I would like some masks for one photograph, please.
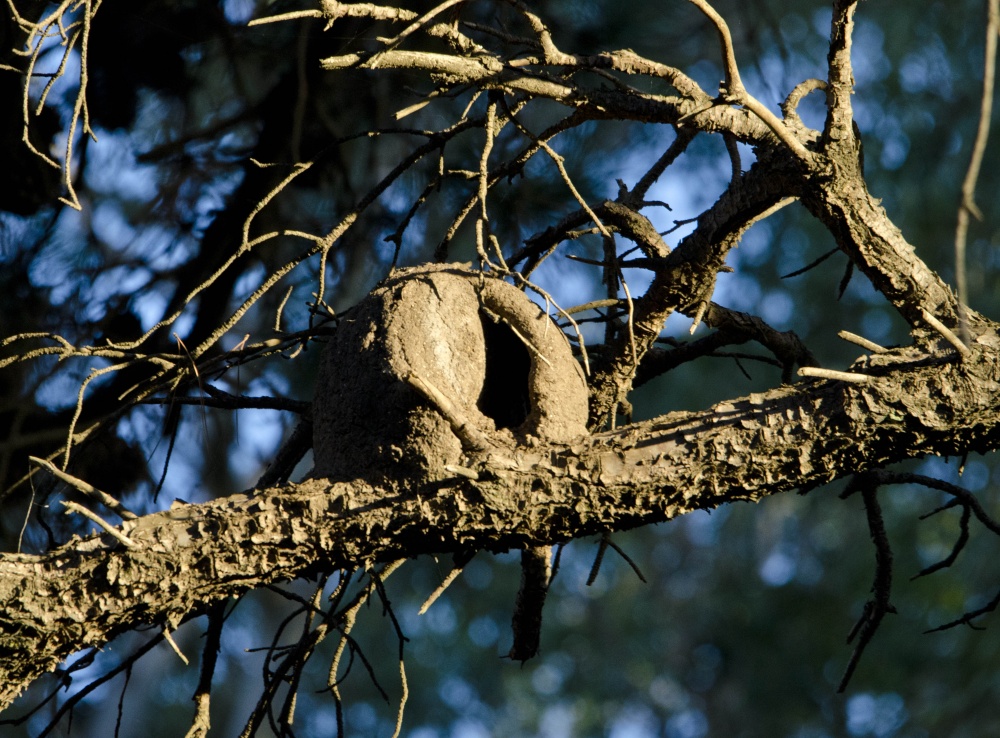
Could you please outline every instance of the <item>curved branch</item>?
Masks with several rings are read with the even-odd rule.
[[[791,125],[796,128],[805,128],[804,124],[796,111],[801,100],[806,96],[812,92],[818,90],[827,91],[827,83],[819,79],[811,78],[797,84],[780,105],[786,123]]]
[[[377,53],[378,69],[404,69],[419,70],[447,81],[448,86],[471,85],[481,89],[495,89],[549,99],[586,112],[591,118],[643,121],[676,124],[683,119],[684,125],[708,132],[731,132],[739,141],[756,144],[774,140],[775,133],[759,119],[727,106],[713,106],[709,97],[694,83],[672,68],[643,59],[631,52],[623,51],[591,57],[574,57],[581,69],[614,69],[628,73],[650,74],[662,77],[683,92],[682,96],[660,95],[627,88],[588,88],[568,80],[551,78],[512,62],[505,63],[499,56],[483,54],[471,57],[429,52],[393,49]],[[321,59],[322,68],[330,71],[352,68],[367,68],[375,54],[356,52]],[[770,114],[781,128],[780,120]]]
[[[808,151],[799,139],[765,106],[758,100],[747,92],[741,80],[731,36],[728,26],[722,16],[705,0],[688,0],[707,16],[716,27],[721,43],[725,72],[725,91],[723,96],[727,101],[741,105],[754,113],[797,158],[808,163],[814,159],[814,155]]]

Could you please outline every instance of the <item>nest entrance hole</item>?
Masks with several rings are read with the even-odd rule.
[[[524,343],[506,323],[494,320],[481,309],[479,316],[482,323],[485,345],[485,379],[477,404],[479,411],[494,421],[495,427],[511,429],[521,426],[526,420],[531,411],[530,388],[531,355]]]

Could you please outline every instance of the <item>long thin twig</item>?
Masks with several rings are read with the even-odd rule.
[[[942,631],[953,628],[959,625],[967,625],[973,629],[983,629],[973,624],[974,619],[994,611],[1000,606],[1000,591],[996,596],[988,603],[982,607],[965,613],[959,618],[926,631],[925,634]]]
[[[127,547],[134,548],[138,545],[133,540],[116,529],[97,515],[97,514],[72,501],[61,501],[61,504],[67,508],[66,514],[77,513],[87,518],[96,524],[114,538]]]
[[[804,161],[812,161],[813,155],[777,116],[759,101],[747,92],[740,77],[731,35],[727,24],[720,14],[705,0],[688,0],[706,15],[715,26],[719,36],[722,50],[725,74],[725,81],[727,101],[741,105],[755,114],[796,157]]]
[[[959,303],[959,334],[965,344],[969,342],[966,308],[968,304],[968,290],[966,266],[966,245],[970,213],[978,220],[982,220],[982,213],[974,201],[975,189],[985,152],[991,124],[996,65],[998,35],[1000,35],[1000,0],[989,0],[987,8],[987,22],[984,61],[983,89],[981,94],[979,121],[968,168],[961,189],[961,199],[957,216],[954,244],[957,294]]]
[[[137,515],[128,510],[123,504],[110,495],[82,480],[61,470],[48,460],[33,456],[28,456],[29,461],[43,468],[57,478],[79,491],[100,502],[117,514],[124,520],[136,519]]]

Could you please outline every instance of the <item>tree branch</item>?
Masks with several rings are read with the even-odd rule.
[[[75,540],[43,556],[7,554],[0,557],[0,648],[6,656],[0,669],[0,707],[8,705],[30,682],[81,648],[103,644],[142,621],[173,627],[217,601],[265,584],[310,574],[423,554],[485,549],[495,551],[556,542],[604,531],[629,529],[735,500],[751,500],[795,488],[809,488],[851,474],[927,453],[958,454],[1000,447],[1000,341],[994,332],[991,348],[982,348],[971,362],[950,362],[951,355],[928,355],[913,347],[866,357],[864,371],[874,378],[864,386],[824,380],[801,383],[723,403],[701,412],[675,413],[575,441],[520,449],[514,457],[494,456],[478,477],[413,489],[317,479],[195,505],[182,505],[121,524],[120,529],[136,546],[127,549],[105,535]]]
[[[680,243],[663,261],[645,295],[635,301],[632,333],[624,332],[609,350],[610,362],[600,368],[591,379],[590,427],[599,427],[631,389],[638,363],[662,331],[666,319],[675,311],[692,309],[696,314],[707,304],[715,285],[716,276],[723,266],[729,251],[736,246],[747,229],[787,195],[794,185],[773,162],[757,161],[739,182],[732,183],[713,205],[699,216],[697,228]]]
[[[854,89],[854,81],[850,54],[853,28],[853,18],[858,0],[836,0],[833,12],[830,45],[828,55],[828,110],[824,133],[827,148],[833,156],[843,152],[845,146],[852,147],[854,138],[853,127],[853,114],[851,99]]]
[[[924,322],[923,311],[933,315],[951,328],[959,325],[958,301],[946,283],[917,256],[914,248],[892,222],[878,200],[870,194],[859,168],[854,164],[844,167],[832,167],[829,180],[822,176],[811,176],[801,194],[802,204],[829,229],[840,247],[872,282],[873,286],[889,300],[911,326],[922,326]],[[970,312],[970,328],[983,325],[983,318]]]

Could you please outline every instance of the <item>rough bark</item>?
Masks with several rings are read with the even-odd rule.
[[[860,359],[853,369],[872,378],[865,384],[825,380],[809,381],[718,404],[702,412],[675,413],[564,444],[539,445],[489,459],[474,480],[463,477],[412,488],[404,485],[382,488],[359,482],[332,483],[318,479],[195,505],[177,504],[170,510],[125,523],[119,528],[135,545],[128,548],[106,534],[76,541],[41,556],[7,554],[0,558],[0,589],[3,668],[0,705],[6,706],[33,680],[82,647],[100,645],[140,623],[159,623],[171,628],[219,599],[237,596],[259,585],[341,567],[353,567],[418,555],[484,549],[493,551],[556,542],[599,532],[628,529],[737,500],[753,501],[794,488],[806,489],[859,471],[926,454],[962,454],[1000,446],[1000,341],[995,330],[979,335],[966,362],[934,335],[912,347]]]
[[[947,331],[959,324],[959,304],[947,285],[922,262],[865,186],[851,111],[850,31],[854,2],[835,2],[829,76],[828,121],[823,133],[806,130],[790,109],[784,122],[762,108],[739,84],[731,49],[726,49],[728,90],[714,100],[679,71],[621,51],[586,58],[560,53],[542,32],[536,60],[487,53],[449,24],[428,25],[425,32],[453,46],[453,54],[394,48],[327,58],[323,68],[412,69],[430,74],[442,85],[550,99],[574,111],[574,124],[586,119],[636,120],[670,124],[681,132],[719,132],[757,148],[757,162],[746,174],[737,165],[728,191],[699,218],[696,230],[670,253],[627,223],[644,204],[627,195],[595,207],[615,227],[644,246],[646,258],[656,262],[652,289],[635,301],[631,334],[620,333],[589,386],[591,420],[605,417],[628,392],[641,360],[672,310],[706,311],[717,272],[745,229],[781,200],[796,198],[832,232],[839,246],[914,328],[912,346],[861,357],[842,379],[812,379],[724,402],[699,412],[675,413],[610,431],[571,438],[519,431],[512,423],[503,443],[487,441],[500,427],[462,430],[461,416],[475,417],[475,391],[455,410],[418,400],[411,369],[353,378],[369,391],[404,397],[410,414],[450,444],[428,470],[415,463],[398,473],[384,465],[371,474],[347,454],[320,456],[321,472],[331,476],[171,509],[122,523],[119,537],[106,534],[74,540],[43,555],[0,554],[0,710],[38,677],[81,648],[100,645],[143,623],[171,629],[222,600],[279,580],[428,554],[527,548],[669,520],[684,513],[811,487],[908,458],[987,451],[1000,447],[1000,339],[997,325],[978,315],[968,315],[969,347]],[[589,88],[572,75],[555,76],[551,68],[604,70],[661,77],[680,95],[657,95],[622,86]],[[398,174],[439,145],[434,139],[405,159],[306,258],[331,245]],[[406,12],[365,4],[325,3],[323,13],[331,22],[342,16],[411,21]],[[484,216],[487,186],[524,166],[520,157],[491,170],[487,147],[480,174]],[[596,219],[589,206],[563,221],[569,228]],[[318,445],[349,442],[349,437],[325,438],[330,423],[320,426]],[[481,337],[489,330],[467,314],[466,332]],[[439,382],[461,387],[468,377],[443,373]],[[348,387],[320,412],[335,414]],[[383,328],[398,316],[391,310],[372,325]],[[481,350],[469,359],[470,368],[488,362]],[[946,327],[928,330],[928,314]],[[797,364],[812,360],[796,348]],[[367,326],[355,336],[365,343]]]

